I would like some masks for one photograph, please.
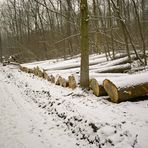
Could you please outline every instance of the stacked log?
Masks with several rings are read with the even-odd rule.
[[[124,73],[126,71],[131,69],[131,65],[128,63],[126,64],[116,65],[111,67],[107,67],[103,68],[96,72],[103,73]]]
[[[50,79],[51,83],[55,83],[55,77],[52,75],[50,75]]]
[[[57,76],[56,80],[55,81],[56,86],[57,85],[61,85],[62,77],[61,76]]]
[[[37,67],[34,67],[33,74],[36,76],[38,76],[38,71]]]
[[[55,84],[58,85],[62,86],[63,87],[68,87],[68,81],[64,78],[60,77],[62,76],[57,76],[56,81],[55,79]]]
[[[34,69],[36,70],[36,75],[40,77],[43,77],[43,73],[41,69],[40,71],[40,68],[38,66]]]
[[[28,69],[29,68],[25,67],[20,66],[20,70],[24,72],[28,73]]]
[[[103,86],[98,84],[97,80],[93,78],[93,79],[90,80],[89,86],[91,90],[92,90],[94,95],[97,96],[103,96],[107,94]]]
[[[76,80],[74,76],[75,75],[72,75],[68,77],[68,84],[69,88],[75,89],[77,86]]]
[[[67,80],[64,78],[62,78],[61,82],[61,86],[64,87],[68,87],[68,85],[69,85]]]
[[[44,69],[43,72],[43,77],[44,79],[49,81],[50,80],[48,75]]]
[[[111,101],[117,103],[124,101],[131,100],[138,97],[147,95],[148,93],[148,79],[146,78],[146,74],[141,74],[141,77],[140,74],[138,78],[138,76],[131,78],[133,77],[129,77],[132,79],[125,78],[124,80],[123,78],[123,82],[126,83],[126,86],[125,84],[122,86],[123,85],[119,86],[120,80],[116,81],[118,82],[113,82],[107,79],[104,80],[103,85],[106,91],[110,97]],[[133,81],[134,83],[130,82]],[[122,83],[122,79],[121,81]],[[148,73],[147,74],[148,76]],[[131,81],[128,81],[129,80]]]
[[[33,69],[29,68],[28,71],[28,73],[33,73]]]

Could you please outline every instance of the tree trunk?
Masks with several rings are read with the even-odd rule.
[[[142,0],[142,4],[143,14],[143,28],[144,36],[144,40],[148,45],[148,39],[147,41],[148,37],[148,26],[147,28],[148,24],[148,1],[146,0]],[[145,63],[147,66],[147,59],[145,55]],[[144,55],[146,54],[146,49],[143,51]]]
[[[81,70],[80,74],[81,72],[80,79],[80,86],[84,88],[89,88],[89,53],[88,38],[88,11],[87,0],[81,0],[80,6],[81,14],[81,28],[80,33],[81,31],[81,37],[80,35],[81,41],[80,40],[81,44],[80,47],[81,49]]]

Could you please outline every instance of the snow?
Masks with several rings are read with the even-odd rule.
[[[144,72],[129,75],[125,76],[124,76],[120,79],[112,79],[113,81],[112,82],[119,88],[131,87],[137,85],[141,85],[147,83],[148,83],[148,71],[142,71]]]
[[[96,97],[89,92],[77,88],[74,90],[57,86],[41,78],[20,71],[17,66],[8,66],[4,67],[0,66],[0,148],[30,148],[34,147],[39,148],[64,148],[62,147],[69,148],[95,148],[99,147],[104,148],[144,148],[148,147],[148,140],[147,142],[148,134],[148,99],[132,102],[123,102],[119,104],[115,104],[108,101],[108,97]],[[123,74],[107,74],[105,75],[113,79],[120,78]],[[96,78],[103,78],[106,76],[102,74],[91,73],[99,77]],[[147,79],[147,71],[143,79]],[[134,78],[136,81],[138,74]],[[126,77],[127,73],[123,75]]]
[[[64,60],[65,59],[54,60],[50,60],[38,62],[36,62],[23,64],[20,66],[24,67],[33,68],[38,66],[39,67],[42,69],[47,70],[45,71],[54,70],[63,70],[63,69],[65,70],[71,68],[75,69],[77,71],[79,70],[80,64],[80,57],[75,57],[77,58],[73,57],[75,58]],[[99,63],[100,65],[102,62],[106,62],[106,58],[104,54],[99,55],[97,54],[92,54],[94,55],[90,55],[89,60],[90,58],[90,64],[91,66],[95,65]]]

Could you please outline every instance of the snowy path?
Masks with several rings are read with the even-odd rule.
[[[32,105],[28,102],[26,102],[24,96],[17,87],[21,87],[13,84],[14,82],[13,77],[11,80],[12,75],[8,73],[7,77],[6,79],[5,74],[1,69],[0,74],[0,148],[43,148],[70,147],[68,146],[64,145],[70,141],[70,144],[74,143],[73,142],[68,136],[64,137],[64,132],[62,129],[58,129],[53,119],[46,115],[45,114],[43,110],[40,110],[36,107]],[[66,139],[64,140],[60,141],[61,137]]]
[[[54,85],[40,78],[35,77],[31,74],[28,74],[21,72],[13,66],[5,67],[0,66],[0,148],[72,148],[126,148],[144,148],[148,147],[148,99],[135,102],[125,102],[118,104],[114,104],[108,101],[106,97],[96,97],[89,93],[78,88],[73,90]]]

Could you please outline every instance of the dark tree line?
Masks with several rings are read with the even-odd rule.
[[[24,58],[30,56],[37,60],[42,59],[46,59],[56,57],[63,57],[72,56],[76,54],[80,53],[80,15],[81,9],[80,4],[80,0],[7,0],[2,3],[0,12],[1,20],[1,29],[3,45],[3,49],[5,54],[22,54]],[[89,26],[88,30],[89,38],[89,53],[100,53],[104,52],[107,58],[116,58],[116,53],[121,51],[126,52],[131,61],[131,54],[134,53],[141,62],[141,63],[145,64],[147,63],[146,54],[148,46],[148,8],[147,10],[148,0],[93,0],[88,2],[88,14]]]

